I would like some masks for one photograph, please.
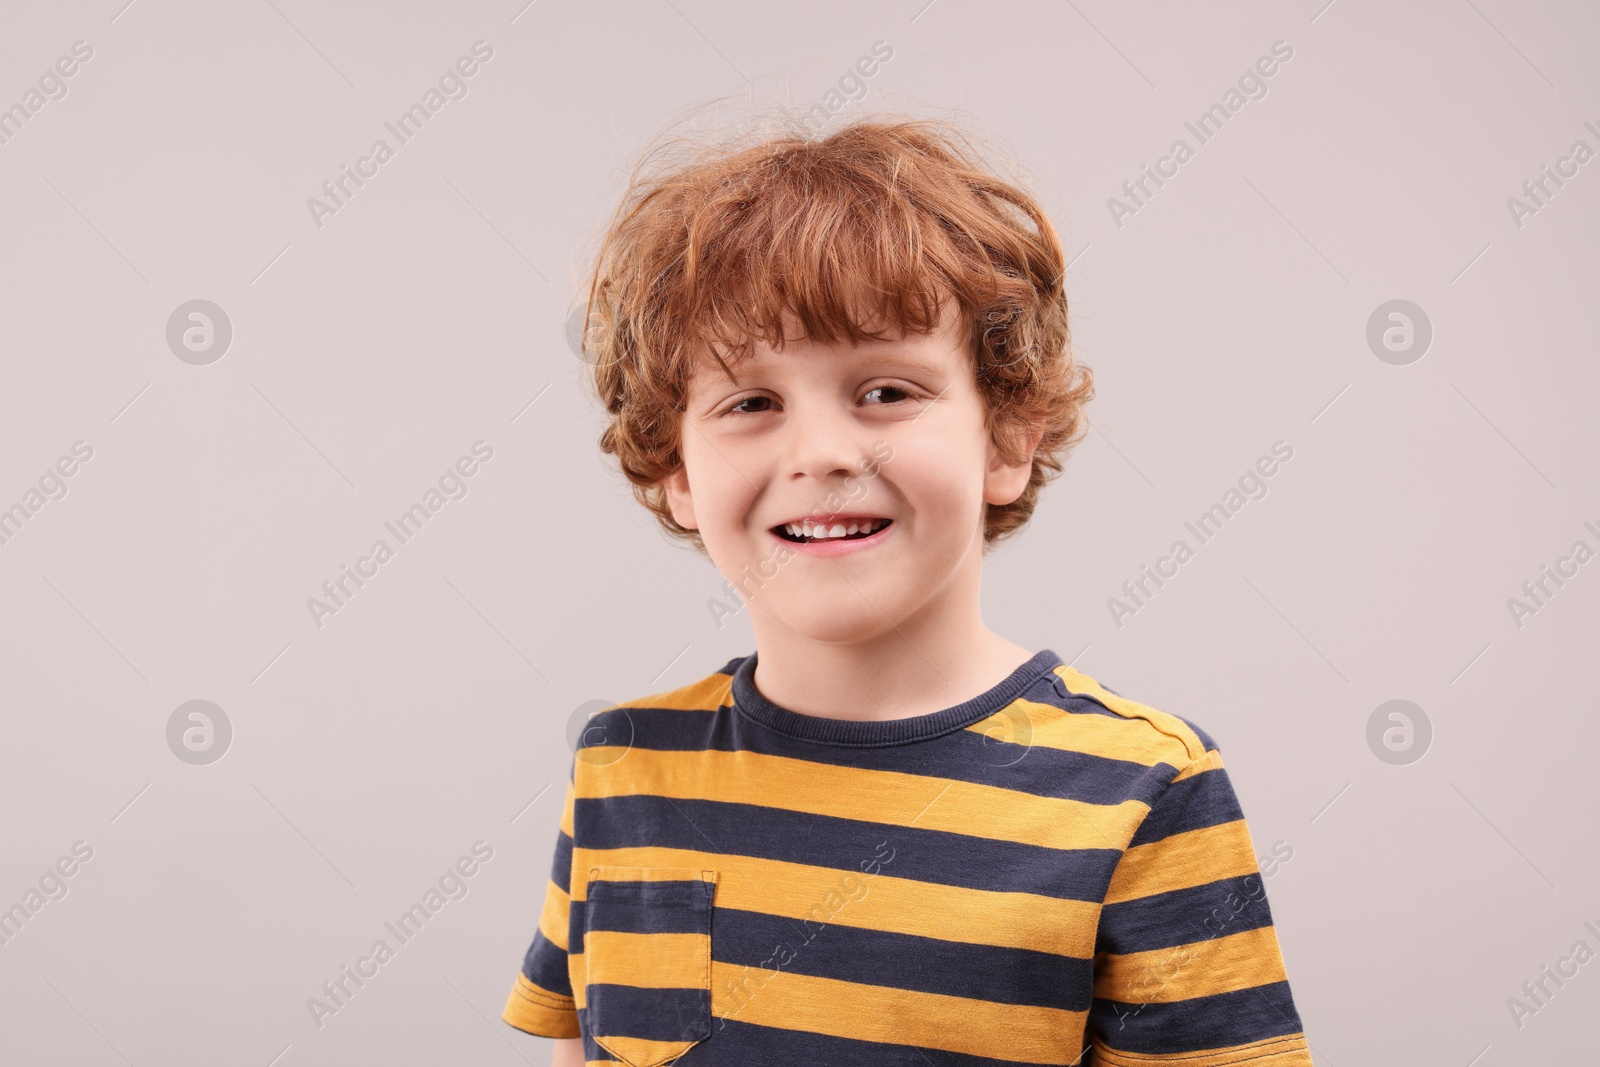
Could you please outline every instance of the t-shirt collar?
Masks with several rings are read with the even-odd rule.
[[[796,739],[834,745],[867,747],[897,745],[931,739],[971,725],[1000,711],[1039,679],[1064,663],[1055,652],[1043,648],[991,689],[965,702],[929,714],[881,721],[857,721],[796,713],[767,700],[752,683],[758,654],[746,656],[733,673],[731,685],[735,711],[767,728]]]

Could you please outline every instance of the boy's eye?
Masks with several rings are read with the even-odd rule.
[[[744,398],[728,408],[726,413],[752,414],[758,411],[744,410],[744,406],[748,404],[765,402],[770,404],[770,398],[763,396],[757,395]]]
[[[771,410],[772,398],[761,395],[753,395],[736,402],[723,411],[723,415],[735,415],[756,414]],[[910,392],[903,388],[891,385],[881,385],[873,388],[863,395],[864,400],[879,394],[886,394],[877,401],[867,400],[868,404],[893,404],[911,398]],[[751,408],[746,405],[767,405]]]
[[[909,398],[910,394],[907,390],[891,385],[882,385],[869,390],[865,396],[870,397],[875,394],[884,393],[899,394],[898,397],[891,396],[884,399],[882,403],[894,403],[903,398]]]

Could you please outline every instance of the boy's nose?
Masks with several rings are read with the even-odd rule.
[[[849,413],[835,407],[814,405],[795,414],[783,431],[788,435],[786,451],[786,477],[808,476],[821,481],[842,473],[847,475],[853,473],[860,458],[870,445],[863,438],[865,431]]]

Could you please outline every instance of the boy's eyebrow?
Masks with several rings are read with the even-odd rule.
[[[881,352],[868,353],[864,358],[882,362],[892,363],[936,373],[940,371],[939,367],[929,360],[898,347],[894,347]]]
[[[859,357],[862,361],[884,364],[892,364],[936,374],[942,373],[942,369],[933,362],[925,358],[906,351],[897,345],[890,344],[879,351],[867,351]],[[745,373],[749,366],[749,360],[732,369],[735,384],[741,383],[753,376]],[[715,381],[728,382],[728,376],[718,368],[714,373]],[[758,372],[754,377],[761,376]]]

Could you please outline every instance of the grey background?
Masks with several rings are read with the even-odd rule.
[[[78,839],[95,854],[0,952],[0,1061],[63,1064],[547,1063],[550,1045],[497,1021],[543,899],[575,708],[681,686],[754,649],[743,614],[718,629],[706,606],[723,581],[706,560],[666,542],[594,445],[600,423],[563,336],[577,268],[640,146],[696,103],[720,97],[813,103],[879,39],[895,53],[833,124],[885,107],[966,118],[1018,158],[1068,244],[1077,349],[1099,376],[1092,431],[1022,537],[988,560],[985,619],[1009,639],[1059,654],[1123,694],[1197,721],[1219,740],[1257,842],[1294,848],[1267,885],[1295,994],[1319,1065],[1568,1063],[1594,1047],[1600,963],[1589,963],[1519,1028],[1506,1001],[1600,923],[1593,801],[1594,665],[1600,562],[1591,562],[1518,628],[1506,600],[1600,522],[1595,343],[1600,161],[1591,161],[1519,229],[1505,202],[1600,122],[1595,7],[1482,0],[1268,4],[737,4],[682,0],[377,5],[147,0],[33,6],[10,0],[0,41],[0,105],[10,106],[78,39],[95,53],[0,152],[0,507],[10,507],[79,439],[94,454],[0,551],[3,634],[0,907],[16,902]],[[480,438],[495,456],[338,614],[314,626],[306,603]],[[468,886],[319,1030],[305,1005],[479,839],[495,850]],[[480,38],[494,58],[320,230],[304,205]],[[1139,613],[1116,626],[1106,603],[1280,439],[1294,457]],[[1279,39],[1295,56],[1120,229],[1106,204]],[[169,314],[195,298],[216,302],[232,320],[232,347],[208,367],[178,360],[164,339]],[[1390,366],[1366,346],[1368,315],[1394,298],[1422,306],[1435,336],[1420,362]],[[1394,698],[1421,706],[1434,732],[1424,759],[1397,767],[1368,750],[1368,716]],[[167,748],[168,716],[197,698],[224,708],[234,735],[224,759],[193,766]]]

